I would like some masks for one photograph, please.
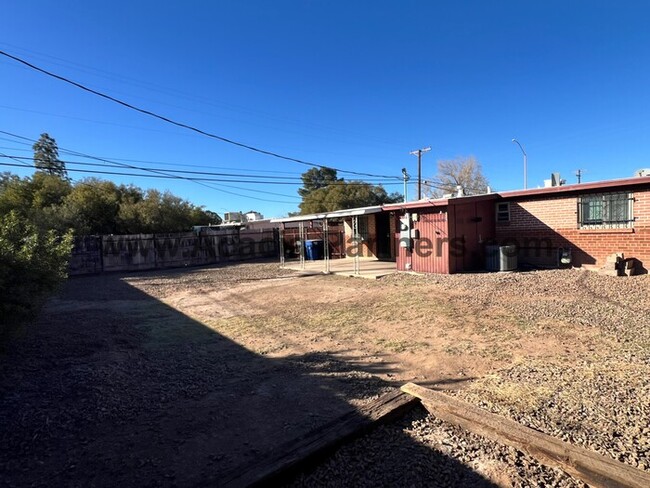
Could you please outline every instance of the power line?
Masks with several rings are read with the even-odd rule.
[[[295,184],[298,182],[285,182],[261,181],[249,180],[253,177],[262,178],[288,178],[286,177],[272,177],[264,175],[257,175],[253,176],[227,173],[205,172],[196,172],[177,170],[166,170],[137,166],[113,161],[106,158],[101,158],[65,148],[59,148],[60,151],[79,156],[100,161],[102,165],[95,164],[95,166],[104,167],[102,166],[122,167],[131,169],[151,172],[157,174],[172,176],[177,179],[192,181],[199,184],[206,181],[213,181],[237,183],[268,184]],[[172,175],[168,173],[195,174],[218,176],[227,176],[249,178],[246,180],[218,179],[207,178],[187,177]],[[29,146],[37,140],[33,139],[6,131],[0,130],[1,133],[27,141],[29,142],[14,141],[10,139],[0,138],[9,141]],[[264,193],[273,195],[299,199],[298,197],[260,190],[251,190],[235,186],[223,184],[219,186],[224,186],[245,191],[254,191],[257,193]],[[354,183],[353,181],[332,182],[331,185],[358,185],[369,184],[374,185],[374,182],[368,182]],[[73,164],[93,166],[91,163],[69,161],[61,160],[67,164]],[[23,156],[16,156],[20,159],[33,159]],[[387,182],[378,182],[378,184],[398,184]],[[133,176],[147,176],[145,175],[129,174]],[[214,187],[208,186],[219,191],[224,191]],[[243,194],[238,196],[248,197]],[[202,186],[206,186],[204,182]]]
[[[381,175],[344,170],[307,161],[287,156],[246,144],[212,133],[203,130],[185,123],[179,122],[146,109],[141,108],[119,99],[88,87],[72,80],[39,67],[27,61],[0,50],[0,54],[24,65],[34,70],[56,79],[72,85],[80,89],[123,106],[127,108],[171,124],[229,144],[262,154],[280,159],[314,167],[323,168],[330,168],[342,173],[352,174],[360,176],[372,177],[391,178],[401,181],[401,177],[393,176]]]
[[[4,154],[5,153],[0,153],[0,157],[4,157],[10,159],[11,159],[21,164],[17,165],[10,165],[12,166],[31,167],[31,165],[24,162],[19,159],[19,158]],[[0,163],[0,164],[7,165],[4,163]]]
[[[276,200],[270,200],[256,196],[244,195],[219,188],[205,181],[212,181],[208,179],[193,178],[177,175],[170,175],[170,170],[163,171],[158,169],[144,168],[122,163],[72,150],[59,147],[60,151],[86,158],[97,160],[105,164],[96,166],[101,166],[105,165],[121,167],[130,169],[146,171],[154,175],[141,175],[130,173],[126,173],[69,169],[69,171],[78,172],[83,172],[93,174],[109,174],[119,176],[148,177],[183,180],[192,182],[211,189],[224,193],[260,201],[295,205],[296,201],[292,202]],[[225,182],[239,182],[231,180],[215,180],[220,182],[219,187],[225,187],[247,192],[261,193],[266,194],[299,200],[299,197],[262,190],[253,190],[232,185],[225,184]],[[38,141],[33,139],[6,131],[0,130],[0,133],[8,135],[12,137],[33,143]],[[19,160],[22,166],[30,166]],[[30,159],[32,158],[19,157],[23,159]],[[6,166],[11,166],[4,163],[0,163]],[[245,183],[254,183],[249,180]],[[20,144],[30,145],[25,142]],[[265,185],[269,182],[261,182]],[[10,141],[15,142],[21,143],[18,141]]]
[[[181,167],[200,168],[206,168],[228,170],[233,170],[246,172],[259,173],[278,174],[291,175],[301,180],[300,175],[294,171],[267,170],[257,169],[250,169],[238,167],[228,167],[211,165],[191,164],[176,162],[169,162],[149,160],[123,158],[107,156],[103,156],[103,158],[115,161],[133,162],[137,163],[152,164]],[[31,151],[32,142],[37,142],[33,139],[25,138],[9,132],[0,130],[0,133],[12,136],[16,138],[21,138],[30,141],[29,143],[2,137],[0,139],[29,147],[29,149],[19,148],[4,147],[4,149],[9,149],[27,152]],[[59,147],[59,152],[65,154],[77,155],[75,151],[69,151],[63,148]]]
[[[138,177],[164,179],[183,179],[178,177],[152,174],[138,174],[117,172],[96,170],[83,170],[66,168],[67,172],[74,172],[109,175]],[[215,190],[240,197],[269,202],[278,203],[284,203],[294,205],[297,203],[277,200],[273,200],[250,196],[240,194],[217,188],[202,181],[194,180],[189,180]],[[253,191],[257,193],[262,193],[280,196],[290,198],[299,198],[288,195],[264,191],[258,190],[251,190],[228,185],[221,185],[227,187],[234,188],[246,191]],[[20,161],[20,164],[16,164],[0,162],[0,166],[11,167],[32,167]],[[4,156],[2,153],[0,156]]]
[[[291,202],[266,199],[254,196],[245,195],[222,189],[201,181],[195,181],[191,178],[180,176],[175,176],[175,179],[186,180],[220,192],[246,198],[262,201],[277,203],[284,203],[294,205],[296,202]],[[84,157],[118,165],[119,166],[134,169],[132,166],[127,164],[116,162],[75,151],[67,150],[65,151]],[[220,185],[249,192],[251,191],[255,191],[255,193],[265,193],[288,198],[298,198],[288,195],[280,194],[259,190],[252,190],[230,185]],[[0,131],[2,133],[7,134],[20,139],[32,142],[36,142],[36,140],[32,139],[5,131]],[[147,171],[156,174],[170,176],[161,171],[144,169]]]
[[[64,160],[59,158],[59,161],[68,165],[73,165],[99,167],[127,167],[135,170],[148,171],[158,171],[167,173],[195,175],[192,179],[198,181],[218,181],[238,183],[266,184],[279,185],[297,185],[301,180],[300,178],[294,178],[277,176],[255,175],[251,175],[232,173],[206,172],[179,170],[171,170],[138,166],[109,163],[102,164],[77,161]],[[365,182],[355,183],[353,179],[352,181],[339,181],[330,183],[330,185],[349,185],[376,184],[374,182]],[[19,160],[32,160],[34,157],[20,156],[7,156]],[[224,179],[222,177],[231,178],[247,178],[242,180],[232,179]],[[250,178],[265,178],[262,180],[253,180]],[[207,176],[216,176],[221,178],[207,178]],[[388,184],[400,184],[395,182],[389,182]],[[377,184],[383,184],[383,182],[377,182]],[[272,180],[267,182],[266,178]]]
[[[176,98],[181,98],[206,105],[241,113],[259,116],[274,121],[284,122],[294,126],[305,127],[318,130],[319,133],[328,132],[345,136],[360,136],[361,134],[312,122],[277,116],[259,109],[242,106],[220,100],[215,102],[214,98],[208,98],[194,93],[190,94],[183,91],[125,75],[104,70],[59,57],[28,49],[5,42],[0,41],[3,45],[12,50],[22,52],[34,58],[43,60],[57,66],[124,84],[167,95],[172,95]],[[388,141],[378,137],[372,137],[368,140],[375,146],[377,143],[395,147],[403,147],[404,143],[397,143],[393,141]]]

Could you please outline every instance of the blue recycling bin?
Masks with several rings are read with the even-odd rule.
[[[317,240],[306,240],[305,243],[306,256],[308,260],[318,260],[323,259],[324,252],[324,247],[323,240],[315,239]]]

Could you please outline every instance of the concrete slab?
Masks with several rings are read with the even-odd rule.
[[[382,261],[370,258],[359,258],[359,273],[355,275],[354,268],[354,258],[345,258],[343,259],[330,259],[330,274],[364,278],[369,279],[377,279],[383,276],[389,275],[397,272],[395,261]],[[285,261],[285,268],[297,271],[303,274],[326,274],[325,260],[317,260],[313,261],[305,260],[304,269],[298,260],[292,260],[290,261]]]

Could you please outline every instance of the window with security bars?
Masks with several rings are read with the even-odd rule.
[[[632,210],[633,194],[625,192],[614,192],[602,194],[584,195],[579,199],[579,228],[594,229],[627,228],[633,226],[633,214]]]

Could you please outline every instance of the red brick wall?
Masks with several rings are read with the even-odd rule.
[[[646,268],[650,268],[650,189],[632,191],[634,197],[633,210],[635,220],[632,229],[605,229],[601,230],[579,229],[577,210],[578,196],[548,197],[535,200],[514,199],[510,200],[510,223],[496,223],[496,237],[499,244],[508,241],[516,242],[520,247],[525,247],[526,241],[532,239],[549,239],[554,248],[563,247],[572,248],[573,265],[602,265],[606,256],[616,252],[623,252],[626,257],[634,257],[642,261]]]
[[[359,221],[363,218],[367,218],[368,237],[368,241],[363,241],[359,247],[359,257],[376,257],[376,241],[377,237],[376,232],[376,222],[374,213],[366,216],[359,216]],[[344,223],[345,229],[345,240],[347,246],[352,246],[353,239],[352,226],[352,218],[346,218]]]

